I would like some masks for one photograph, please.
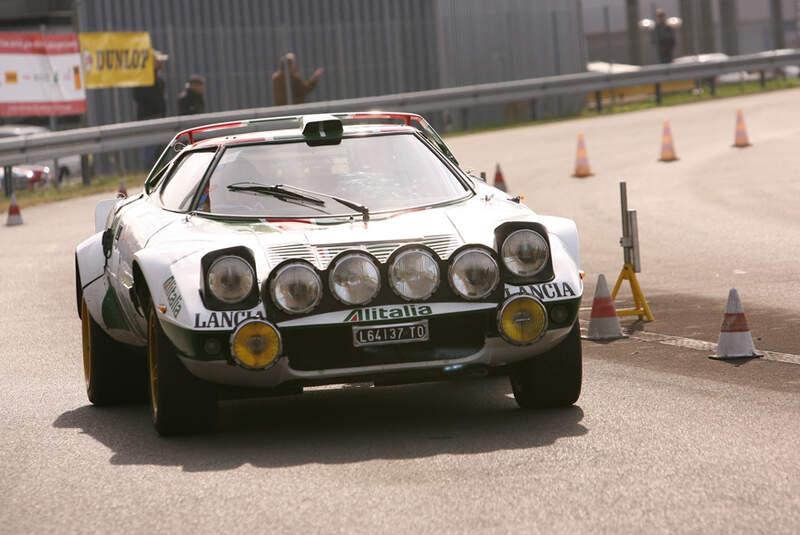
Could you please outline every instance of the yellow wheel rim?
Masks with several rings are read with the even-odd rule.
[[[157,328],[158,330],[157,320],[155,311],[151,311],[149,316],[148,327],[148,360],[151,403],[154,419],[157,415],[158,411],[158,359],[156,338],[158,335]]]
[[[87,390],[90,388],[92,360],[91,355],[92,351],[91,334],[91,319],[85,299],[81,299],[82,340],[83,360],[83,364],[85,380]]]

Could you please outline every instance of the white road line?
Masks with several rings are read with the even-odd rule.
[[[715,353],[717,349],[717,344],[710,342],[677,336],[641,331],[634,332],[626,332],[630,339],[634,339],[646,342],[652,342],[706,352]],[[800,365],[800,355],[761,350],[756,349],[758,353],[763,355],[764,360],[768,360]],[[586,329],[582,329],[582,334],[585,334]],[[587,324],[587,322],[582,321],[582,324]]]

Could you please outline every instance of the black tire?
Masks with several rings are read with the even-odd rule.
[[[83,361],[87,395],[92,404],[101,406],[131,403],[141,403],[145,401],[147,391],[146,362],[143,351],[115,341],[103,331],[90,315],[85,299],[81,298],[81,310]]]
[[[511,371],[510,380],[515,399],[520,407],[527,409],[561,407],[570,406],[578,400],[581,391],[582,373],[582,356],[579,324],[576,320],[574,327],[563,341],[547,352],[517,364]]]
[[[212,384],[201,380],[192,375],[179,360],[175,348],[162,330],[155,308],[150,304],[147,310],[148,316],[148,346],[147,355],[151,412],[154,425],[159,434],[163,436],[206,432],[212,430],[216,424],[217,406],[217,396],[216,387]]]

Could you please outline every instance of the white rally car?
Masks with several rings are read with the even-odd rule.
[[[371,381],[375,386],[501,374],[510,376],[514,396],[521,407],[550,407],[574,404],[580,393],[582,365],[577,315],[583,290],[576,225],[569,219],[536,215],[520,201],[463,172],[444,142],[419,115],[391,113],[352,113],[247,120],[195,128],[175,135],[151,173],[140,196],[100,202],[95,213],[96,233],[76,248],[77,305],[82,322],[84,369],[89,400],[100,405],[144,399],[148,390],[155,427],[161,434],[200,431],[214,426],[218,399],[300,393],[305,386]]]

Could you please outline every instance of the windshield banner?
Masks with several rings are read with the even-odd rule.
[[[152,86],[155,80],[150,35],[146,32],[100,32],[96,33],[81,33],[79,36],[87,89],[118,87]]]
[[[38,116],[83,114],[86,110],[86,94],[80,66],[80,55],[77,35],[73,33],[48,35],[39,33],[15,32],[0,32],[0,116]]]

